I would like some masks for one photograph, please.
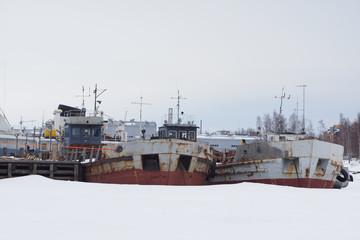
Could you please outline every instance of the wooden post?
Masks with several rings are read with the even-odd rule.
[[[8,163],[8,178],[11,178],[12,176],[12,163]]]
[[[79,166],[80,165],[76,164],[74,166],[74,181],[78,181],[79,179]]]
[[[50,165],[50,178],[53,179],[54,177],[54,165],[52,162]]]
[[[35,164],[37,163],[33,164],[33,169],[32,174],[36,175],[37,173],[37,164]]]

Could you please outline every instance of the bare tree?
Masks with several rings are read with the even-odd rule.
[[[273,132],[272,125],[272,120],[269,114],[264,114],[263,119],[263,131],[267,133],[272,132]]]
[[[344,117],[345,116],[341,113],[340,112],[339,119],[340,117],[339,123],[342,127],[341,131],[340,131],[342,143],[339,144],[342,144],[344,147],[344,151],[347,156],[352,157],[351,142],[351,124],[349,119]]]
[[[309,120],[306,127],[306,137],[313,138],[315,137],[315,133],[313,127],[312,121]]]
[[[296,113],[295,112],[290,115],[288,123],[289,123],[288,130],[288,131],[293,133],[297,133],[299,131],[297,131],[299,124],[298,118]]]
[[[247,128],[246,130],[246,134],[250,136],[256,136],[257,134],[256,130],[252,128]]]
[[[257,116],[256,125],[257,132],[259,132],[260,134],[263,125],[262,120],[260,116]]]
[[[326,128],[325,124],[323,120],[321,120],[318,122],[319,126],[318,127],[319,133],[318,137],[320,140],[324,140],[324,133],[326,132]]]
[[[357,145],[358,149],[358,156],[356,157],[359,157],[360,153],[360,113],[358,113],[357,118],[355,121],[355,125],[354,123],[355,127],[357,136],[358,146]]]
[[[272,123],[272,127],[273,131],[277,133],[280,132],[280,120],[279,115],[276,111],[275,109],[273,113]]]

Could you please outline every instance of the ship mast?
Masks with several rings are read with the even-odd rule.
[[[275,98],[279,98],[280,100],[280,104],[279,119],[279,127],[278,132],[281,133],[282,133],[282,131],[283,125],[281,115],[282,117],[282,111],[283,99],[289,99],[290,99],[290,95],[286,98],[286,94],[284,92],[284,88],[283,86],[281,96],[279,97],[275,96]]]
[[[96,106],[98,102],[100,105],[101,101],[98,101],[97,98],[108,89],[97,89],[97,83],[95,86],[95,90],[93,92],[95,96],[94,109],[94,115],[97,116],[97,108]],[[96,92],[100,91],[100,93],[99,94]]]
[[[82,95],[76,95],[76,97],[82,97],[82,107],[84,110],[85,106],[85,97],[90,97],[90,87],[89,90],[89,94],[87,95],[85,95],[84,90],[84,86],[82,86]]]
[[[144,97],[140,96],[140,102],[133,102],[130,104],[139,104],[140,106],[140,121],[139,125],[141,126],[139,126],[140,132],[140,137],[141,139],[142,131],[142,106],[145,105],[151,105],[151,103],[145,103],[143,102],[143,98]]]
[[[183,99],[188,99],[186,98],[182,98],[184,97],[180,96],[179,90],[177,90],[178,94],[179,95],[175,98],[176,97],[171,97],[171,99],[177,99],[178,103],[177,104],[177,121],[180,125],[181,120],[180,119],[180,100]]]

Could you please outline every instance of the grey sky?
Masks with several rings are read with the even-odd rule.
[[[284,103],[284,113],[287,118],[295,109],[297,100],[302,109],[302,91],[297,85],[306,83],[306,119],[312,120],[315,129],[320,119],[324,120],[327,127],[338,122],[340,111],[352,120],[360,110],[358,104],[360,97],[360,1],[212,1],[117,1],[104,0],[100,1],[62,1],[36,0],[32,1],[0,0],[0,87],[1,93],[0,104],[12,124],[18,124],[21,116],[26,120],[37,120],[36,125],[40,125],[43,113],[46,120],[52,117],[52,113],[59,103],[81,106],[81,99],[74,96],[81,94],[82,85],[93,90],[95,83],[108,90],[101,96],[103,102],[100,108],[116,119],[123,119],[127,110],[127,119],[139,117],[139,106],[130,103],[139,100],[140,91],[145,102],[151,102],[152,106],[144,106],[143,119],[156,121],[160,124],[169,107],[176,108],[176,101],[169,98],[176,97],[177,87],[187,99],[182,102],[182,109],[185,113],[194,114],[197,123],[203,119],[204,129],[213,130],[255,127],[256,117],[279,109],[279,100],[273,97],[281,94],[282,86],[292,97]],[[93,105],[89,98],[86,108],[91,109]]]

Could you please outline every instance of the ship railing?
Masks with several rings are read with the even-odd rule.
[[[106,150],[116,150],[114,149],[108,149],[101,145],[95,146],[61,146],[57,144],[51,145],[45,144],[13,143],[2,143],[0,146],[3,145],[0,149],[0,158],[5,159],[14,158],[12,159],[33,160],[42,160],[65,161],[94,162],[100,160],[102,156],[102,152]],[[17,145],[13,147],[8,148],[9,145]],[[49,149],[51,150],[40,150],[43,148]]]
[[[81,116],[85,116],[85,111],[83,111],[79,109],[80,110],[71,110],[64,112],[64,116],[67,117],[72,117]]]

